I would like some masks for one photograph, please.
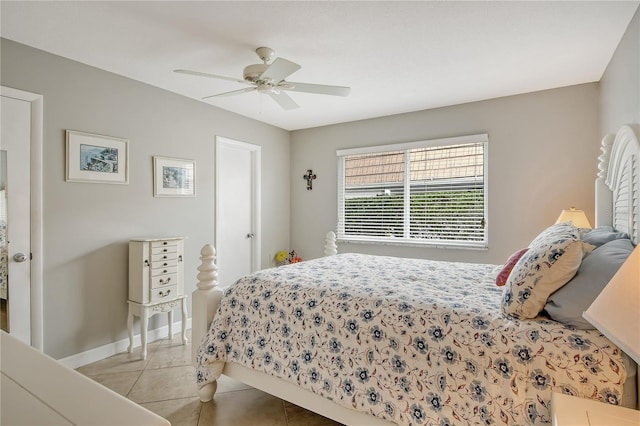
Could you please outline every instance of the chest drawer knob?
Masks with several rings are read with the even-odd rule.
[[[171,289],[168,289],[165,291],[160,290],[158,294],[159,294],[160,297],[164,297],[168,296],[171,292]]]
[[[160,279],[159,282],[161,284],[166,284],[170,282],[171,281],[171,277],[167,277],[169,278],[166,278],[166,280]]]

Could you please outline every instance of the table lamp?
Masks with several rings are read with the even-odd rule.
[[[575,227],[580,228],[587,228],[592,229],[591,225],[586,216],[583,210],[578,210],[574,208],[576,207],[572,207],[568,210],[563,210],[558,218],[555,223],[572,222]]]

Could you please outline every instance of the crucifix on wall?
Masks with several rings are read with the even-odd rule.
[[[307,172],[307,174],[303,176],[303,180],[304,178],[307,182],[307,190],[312,190],[312,181],[316,179],[316,174],[313,174],[312,169],[308,169]]]

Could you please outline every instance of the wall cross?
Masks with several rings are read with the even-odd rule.
[[[312,169],[308,169],[307,172],[307,174],[303,176],[303,180],[304,178],[307,182],[307,190],[312,190],[312,181],[316,179],[316,174],[313,174]]]

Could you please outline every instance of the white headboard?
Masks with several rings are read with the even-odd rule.
[[[603,138],[601,149],[602,153],[599,157],[599,170],[596,182],[596,226],[612,226],[617,230],[628,233],[634,244],[638,244],[640,240],[640,144],[637,137],[637,126],[624,125],[615,135],[608,135]]]

